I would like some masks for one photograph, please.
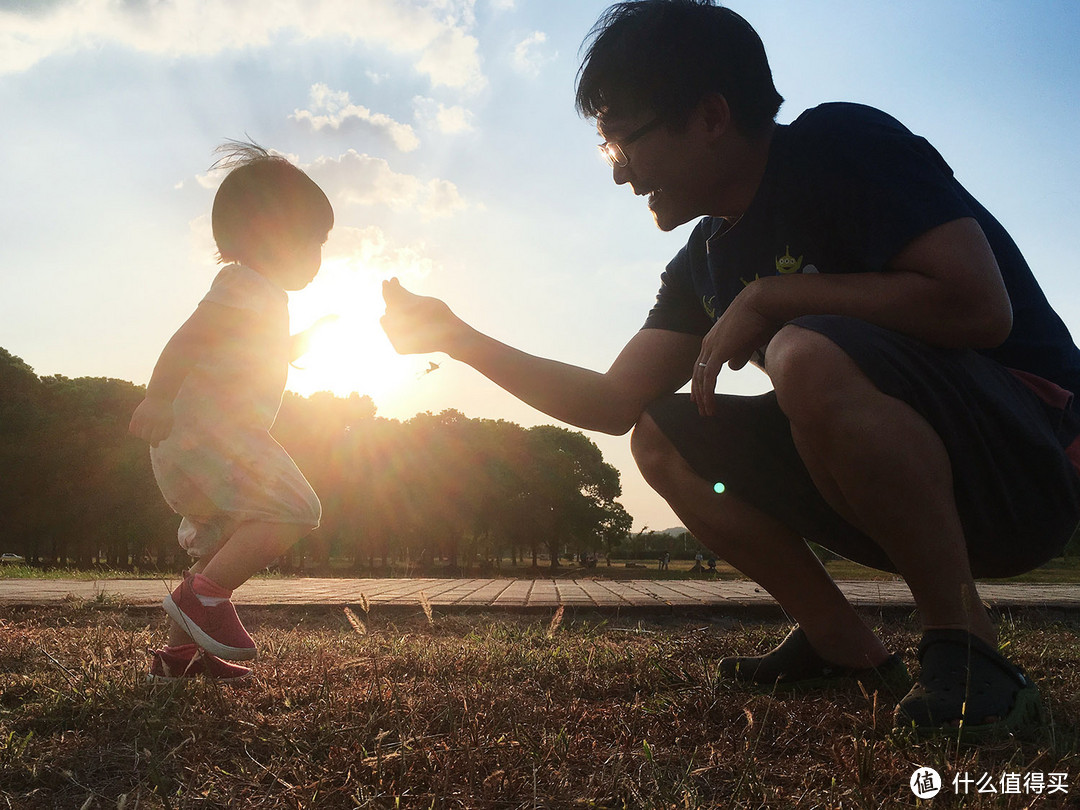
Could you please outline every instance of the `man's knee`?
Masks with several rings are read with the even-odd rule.
[[[846,395],[845,391],[852,382],[865,379],[862,372],[841,347],[824,335],[813,330],[790,324],[781,329],[769,343],[766,356],[766,371],[773,384],[780,407],[791,422],[807,423],[829,418]]]
[[[646,411],[639,419],[632,431],[630,445],[632,455],[639,469],[648,478],[647,471],[658,465],[663,454],[663,444],[667,442],[662,431],[650,415]]]
[[[640,471],[647,482],[655,488],[665,479],[673,461],[679,458],[678,452],[653,418],[646,412],[640,418],[633,430],[631,437],[631,452]]]

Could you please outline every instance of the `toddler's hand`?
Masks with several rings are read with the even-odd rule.
[[[152,447],[156,447],[160,442],[168,438],[172,430],[174,418],[172,402],[152,397],[147,397],[142,401],[133,414],[129,424],[129,432],[133,435],[148,442]]]
[[[292,340],[290,361],[294,362],[311,350],[312,343],[318,333],[327,327],[340,320],[340,316],[336,314],[328,314],[320,318],[306,329],[292,336]]]

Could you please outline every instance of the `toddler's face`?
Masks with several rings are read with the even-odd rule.
[[[315,278],[321,266],[322,258],[322,247],[328,236],[327,232],[296,241],[282,250],[282,258],[276,274],[278,283],[286,290],[293,291],[303,289]]]

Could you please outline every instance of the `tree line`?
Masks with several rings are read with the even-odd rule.
[[[440,560],[450,568],[497,563],[504,558],[537,566],[544,557],[554,566],[567,552],[590,561],[627,540],[633,519],[618,501],[622,489],[617,469],[605,461],[598,447],[581,433],[550,425],[527,428],[507,421],[468,418],[455,410],[420,414],[406,421],[380,418],[370,397],[354,394],[344,399],[325,392],[304,397],[286,391],[273,433],[302,469],[323,502],[323,524],[297,546],[283,563],[320,568],[333,559],[357,571],[405,565],[420,571]],[[187,561],[176,541],[177,516],[165,504],[155,484],[146,444],[126,434],[129,417],[144,395],[144,388],[120,379],[39,376],[22,360],[0,347],[0,552],[21,554],[32,565],[174,569]]]

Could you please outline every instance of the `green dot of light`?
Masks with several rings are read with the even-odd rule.
[[[722,494],[725,490],[725,486],[722,482],[718,482],[714,484],[713,490],[718,494]]]

